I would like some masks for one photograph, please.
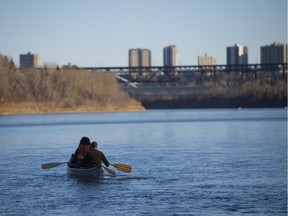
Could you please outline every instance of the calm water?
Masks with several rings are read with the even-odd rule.
[[[0,215],[146,215],[287,215],[287,109],[245,109],[241,110],[223,109],[216,110],[208,109],[206,110],[178,110],[125,113],[54,114],[38,115],[22,115],[0,116],[0,203]],[[100,180],[75,178],[67,175],[65,165],[47,170],[40,169],[41,164],[49,162],[64,162],[68,160],[83,135],[98,141],[100,149],[104,152],[111,163],[126,163],[133,167],[132,173],[128,174],[117,170],[117,176],[113,177],[106,173]]]

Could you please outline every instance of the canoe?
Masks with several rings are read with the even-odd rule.
[[[102,175],[103,171],[100,167],[86,168],[72,168],[68,166],[67,167],[67,173],[70,175],[84,177],[89,177],[98,178]]]

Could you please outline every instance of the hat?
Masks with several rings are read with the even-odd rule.
[[[90,139],[87,137],[82,137],[80,141],[80,144],[89,145],[90,145]]]
[[[98,144],[96,141],[93,141],[91,144],[92,149],[93,148],[97,148]]]

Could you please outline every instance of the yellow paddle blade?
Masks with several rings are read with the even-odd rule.
[[[130,173],[132,169],[133,168],[129,165],[125,164],[109,164],[111,165],[117,169],[124,172]]]

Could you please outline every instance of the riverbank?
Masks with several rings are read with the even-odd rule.
[[[53,101],[49,102],[17,102],[19,103],[13,102],[0,102],[0,115],[26,114],[33,114],[56,113],[70,113],[93,112],[117,112],[140,111],[144,111],[145,109],[140,103],[130,98],[129,102],[121,104],[101,104],[91,101],[86,101],[86,102],[76,106],[67,105],[64,101],[57,102]]]
[[[210,109],[217,108],[233,108],[231,109],[238,108],[287,108],[287,100],[280,100],[275,99],[263,100],[254,100],[250,98],[235,99],[211,98],[212,99],[200,100],[195,99],[175,100],[155,100],[151,101],[147,100],[146,101],[142,101],[142,105],[147,109],[191,109],[212,108]]]
[[[161,94],[146,94],[142,93],[139,98],[143,106],[147,109],[180,109],[203,108],[240,108],[238,107],[247,108],[282,108],[287,107],[287,85],[286,81],[280,80],[259,80],[257,81],[247,82],[237,87],[222,87],[218,86],[197,92],[161,92]]]

